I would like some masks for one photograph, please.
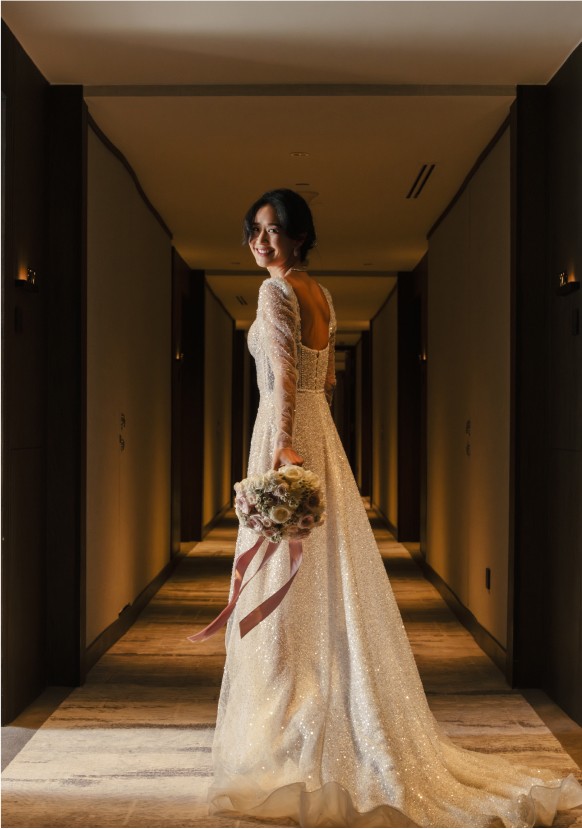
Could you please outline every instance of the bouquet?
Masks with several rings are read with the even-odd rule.
[[[303,554],[302,541],[314,528],[322,525],[325,520],[325,505],[318,477],[312,472],[295,465],[286,465],[277,470],[272,470],[264,474],[251,476],[235,484],[235,510],[241,525],[254,531],[259,537],[253,546],[239,555],[235,562],[235,575],[231,600],[219,615],[199,633],[187,638],[194,642],[204,641],[225,625],[233,611],[241,593],[277,550],[281,541],[286,538],[289,543],[290,565],[290,576],[286,583],[242,619],[239,624],[241,637],[245,635],[270,614],[281,602],[288,591],[301,565]],[[268,543],[262,560],[254,575],[243,584],[244,573],[266,539]]]
[[[272,470],[262,475],[251,476],[235,484],[235,510],[241,526],[248,528],[274,542],[280,542],[283,538],[294,539],[304,538],[317,526],[321,526],[325,519],[325,503],[321,492],[319,478],[312,472],[295,465],[286,465],[276,471]]]

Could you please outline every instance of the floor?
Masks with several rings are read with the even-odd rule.
[[[207,623],[226,602],[237,522],[232,513],[186,556],[131,629],[96,663],[83,687],[73,690],[51,689],[3,732],[3,825],[17,827],[90,827],[273,826],[256,821],[235,821],[205,817],[204,795],[211,776],[210,751],[224,656],[222,635],[194,647],[185,637]],[[538,690],[519,695],[508,687],[502,675],[455,618],[434,587],[425,580],[406,549],[370,514],[378,544],[390,576],[433,712],[451,738],[466,748],[510,754],[518,761],[581,774],[575,763],[582,764],[582,730]],[[582,825],[581,809],[558,817],[557,825]]]

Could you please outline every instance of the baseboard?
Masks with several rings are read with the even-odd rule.
[[[202,538],[204,538],[210,530],[220,522],[224,516],[232,507],[232,503],[229,502],[224,505],[208,523],[203,527],[202,534]]]
[[[153,597],[173,572],[178,562],[187,554],[184,550],[178,554],[173,556],[152,581],[144,588],[131,605],[127,606],[121,613],[117,620],[110,624],[91,644],[85,651],[85,668],[87,673],[107,650],[121,638],[134,623]]]
[[[433,584],[454,614],[473,636],[479,646],[492,660],[506,677],[507,661],[507,651],[478,621],[469,609],[465,606],[442,578],[427,562],[419,550],[410,550],[409,552],[427,580]]]
[[[391,533],[393,534],[396,540],[398,540],[398,531],[397,527],[393,524],[380,507],[370,498],[370,505],[373,510],[379,515],[386,524]]]

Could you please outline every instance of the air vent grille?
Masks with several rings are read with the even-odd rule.
[[[236,295],[236,298],[240,305],[246,306],[248,303],[245,298],[241,295]]]
[[[437,164],[428,162],[422,165],[420,170],[415,180],[406,197],[408,199],[414,198],[415,199],[419,197],[429,178],[432,174]]]

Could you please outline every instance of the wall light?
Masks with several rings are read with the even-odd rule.
[[[557,295],[567,295],[579,289],[580,287],[580,282],[575,277],[573,273],[569,274],[564,269],[558,276],[558,280]]]
[[[20,267],[16,278],[15,279],[15,285],[22,288],[38,290],[37,274],[35,270],[29,267]]]

